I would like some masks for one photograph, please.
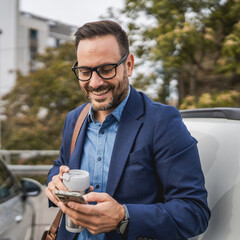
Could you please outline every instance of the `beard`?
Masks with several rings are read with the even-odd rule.
[[[82,87],[81,87],[83,92],[89,101],[93,110],[96,111],[103,111],[112,110],[114,109],[124,100],[128,93],[129,87],[129,83],[128,79],[127,72],[125,69],[124,72],[122,80],[117,82],[118,83],[114,84],[109,81],[105,81],[105,84],[97,88],[93,88],[88,84]],[[92,91],[96,94],[106,93],[110,93],[108,97],[104,99],[96,99],[91,95]]]

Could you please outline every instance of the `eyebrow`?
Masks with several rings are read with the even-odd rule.
[[[118,63],[103,63],[105,64],[98,65],[94,67],[84,66],[78,66],[76,67],[82,68],[86,68],[95,69],[103,66],[110,65],[115,65]]]

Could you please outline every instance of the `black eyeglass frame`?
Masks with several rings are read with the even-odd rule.
[[[75,62],[72,68],[72,70],[74,73],[76,77],[79,81],[81,81],[85,82],[90,80],[92,76],[93,71],[95,71],[98,75],[100,77],[105,80],[108,80],[114,78],[117,74],[117,67],[124,62],[125,62],[128,56],[128,54],[126,54],[119,62],[112,64],[104,64],[97,66],[93,68],[89,67],[77,67],[78,63],[78,61]],[[101,76],[100,72],[98,72],[99,67],[107,66],[110,65],[114,67],[115,69],[115,73],[113,77],[107,78]],[[80,68],[85,68],[90,70],[91,72],[91,73],[89,78],[85,80],[79,79],[78,74],[76,72],[77,69],[82,69]]]

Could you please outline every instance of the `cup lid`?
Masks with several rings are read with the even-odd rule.
[[[70,179],[75,180],[80,179],[89,178],[89,173],[87,171],[76,169],[72,169],[74,170],[71,170],[67,173],[63,173],[63,177],[62,178],[66,181],[70,181]]]

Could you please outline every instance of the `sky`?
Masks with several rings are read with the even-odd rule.
[[[87,22],[99,20],[100,15],[106,16],[107,10],[109,7],[113,7],[117,9],[123,8],[125,0],[20,0],[20,10],[28,12],[37,15],[59,21],[65,23],[77,26],[81,26],[83,24]]]

